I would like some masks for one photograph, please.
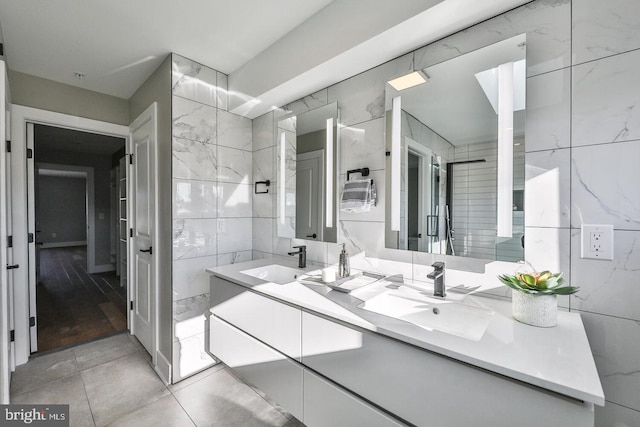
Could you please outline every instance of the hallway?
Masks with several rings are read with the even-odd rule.
[[[126,288],[120,286],[119,280],[113,272],[94,274],[88,274],[86,270],[86,246],[40,249],[40,275],[37,287],[38,337],[38,351],[40,352],[76,344],[127,329],[126,308]]]
[[[222,363],[174,385],[165,386],[152,369],[149,355],[134,337],[127,332],[67,349],[33,357],[27,364],[18,366],[12,377],[11,388],[11,404],[70,404],[70,426],[86,427],[95,426],[265,426],[303,427],[299,421],[275,407],[254,390],[238,379]]]

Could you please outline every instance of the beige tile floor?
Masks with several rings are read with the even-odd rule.
[[[299,427],[304,425],[264,398],[262,394],[240,381],[222,364],[216,366],[174,385],[166,386],[152,370],[149,356],[136,339],[127,332],[60,351],[33,357],[26,365],[19,366],[13,374],[11,384],[11,403],[70,404],[70,425],[79,427],[102,426],[265,426]]]

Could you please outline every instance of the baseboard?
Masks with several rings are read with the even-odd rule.
[[[171,384],[171,375],[172,367],[168,360],[164,356],[160,351],[156,351],[156,363],[154,367],[155,372],[159,375],[162,381],[166,384]]]
[[[106,272],[115,271],[116,269],[114,264],[103,264],[101,265],[97,265],[92,269],[92,273],[102,273]]]
[[[44,249],[49,248],[70,247],[77,246],[86,246],[88,242],[84,241],[71,241],[67,242],[61,242],[43,243],[41,247],[42,248]]]

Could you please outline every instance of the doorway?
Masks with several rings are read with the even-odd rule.
[[[35,302],[37,340],[32,340],[31,351],[47,351],[108,335],[127,328],[127,296],[126,281],[121,281],[117,245],[120,234],[120,217],[115,214],[120,203],[114,196],[119,185],[114,178],[124,153],[125,139],[111,136],[28,122],[27,135],[33,138],[33,179],[29,202],[33,203],[35,239],[34,251],[35,269]]]

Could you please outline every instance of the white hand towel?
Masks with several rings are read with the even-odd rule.
[[[362,212],[366,212],[370,211],[371,207],[376,205],[376,199],[377,197],[375,184],[372,179],[366,179],[362,180],[352,180],[345,183],[341,199],[341,210],[347,212],[355,213]]]

